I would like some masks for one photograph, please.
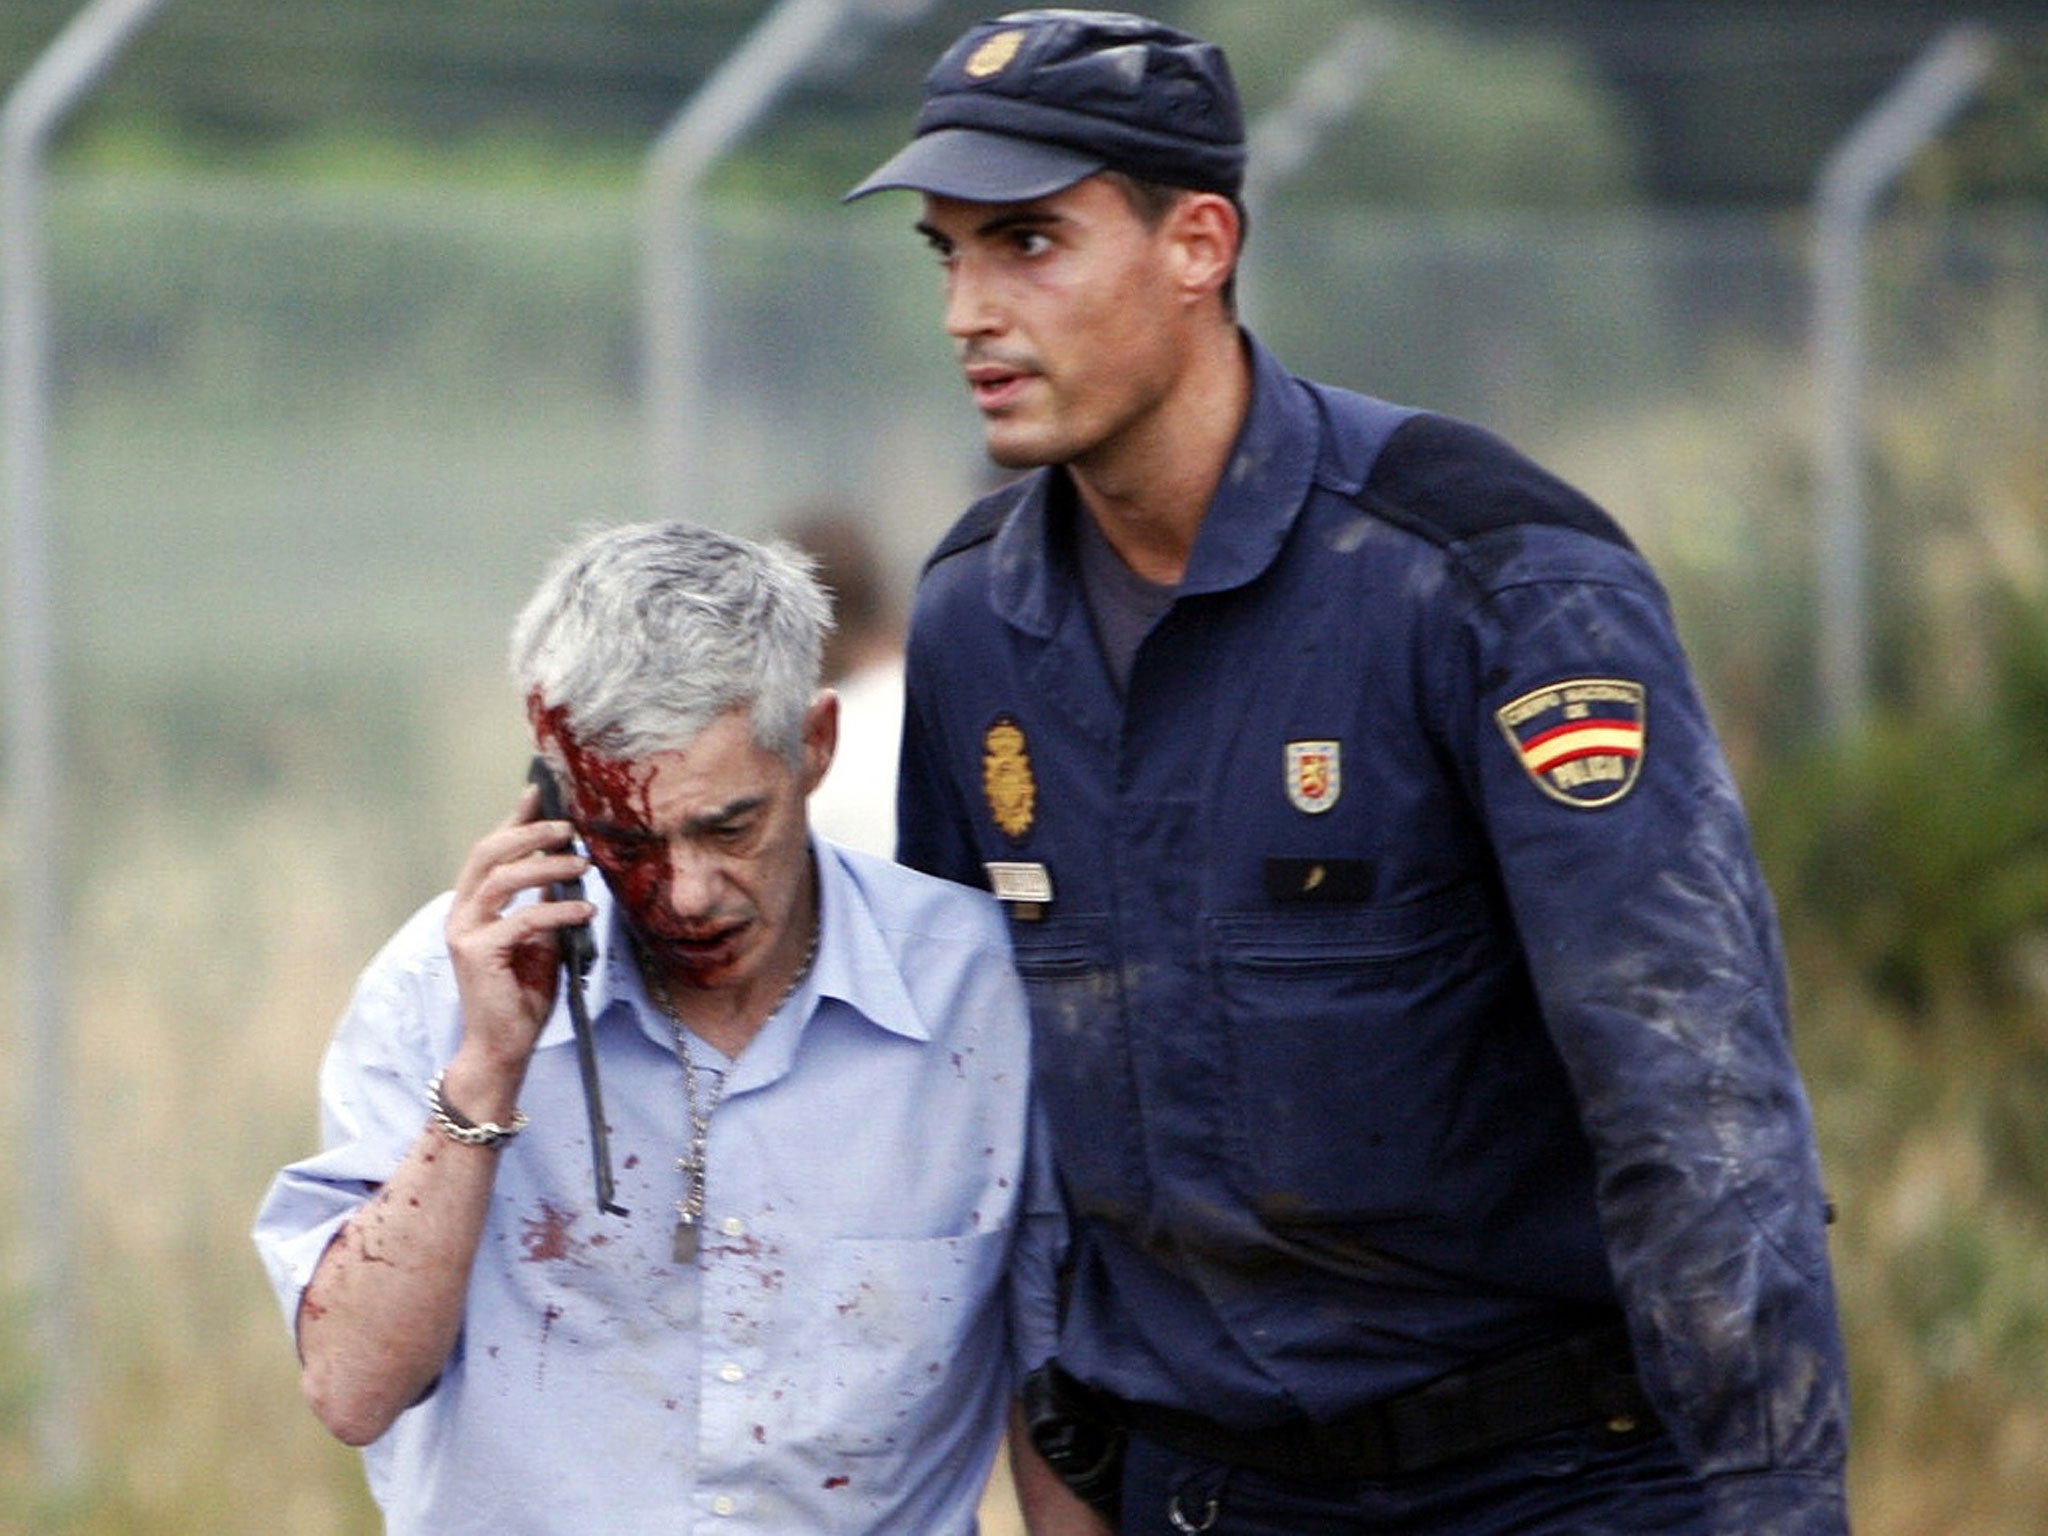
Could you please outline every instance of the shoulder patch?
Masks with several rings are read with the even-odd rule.
[[[1563,805],[1590,809],[1613,804],[1628,794],[1638,780],[1646,746],[1646,687],[1637,681],[1606,678],[1569,679],[1522,695],[1495,712],[1496,721],[1518,761],[1538,789]]]

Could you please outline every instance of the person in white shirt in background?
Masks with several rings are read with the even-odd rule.
[[[903,625],[897,601],[860,511],[849,506],[821,503],[798,510],[785,525],[782,535],[818,561],[820,581],[833,596],[836,628],[826,643],[821,675],[840,698],[839,744],[831,768],[810,801],[811,823],[820,836],[893,859],[896,827],[895,799],[904,699]]]

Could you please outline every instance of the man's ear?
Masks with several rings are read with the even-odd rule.
[[[1177,199],[1168,213],[1169,229],[1179,261],[1178,278],[1183,294],[1193,300],[1220,291],[1235,268],[1243,234],[1237,209],[1228,198],[1216,193],[1191,192]]]
[[[806,711],[803,723],[803,794],[809,796],[822,781],[836,752],[839,723],[839,697],[833,689],[820,690]]]

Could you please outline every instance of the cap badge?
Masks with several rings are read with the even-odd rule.
[[[1025,38],[1023,29],[1009,29],[991,35],[976,48],[963,65],[964,73],[971,79],[985,79],[1002,71],[1016,56]]]
[[[985,796],[997,827],[1013,842],[1023,842],[1035,821],[1036,786],[1024,730],[1012,716],[1005,714],[997,716],[985,732],[983,746],[983,779]]]
[[[1637,783],[1646,743],[1646,688],[1630,680],[1588,678],[1568,680],[1527,693],[1496,711],[1496,719],[1512,750],[1537,787],[1553,800],[1578,808],[1593,808],[1615,803]]]
[[[1295,808],[1307,814],[1318,814],[1329,811],[1336,803],[1341,792],[1341,744],[1335,740],[1289,741],[1285,748],[1285,776],[1288,799]]]

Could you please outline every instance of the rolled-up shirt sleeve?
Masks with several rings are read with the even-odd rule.
[[[1042,1118],[1034,1106],[1031,1118],[1026,1190],[1022,1203],[1009,1284],[1009,1320],[1013,1366],[1019,1379],[1055,1356],[1058,1342],[1060,1274],[1066,1258],[1068,1232]]]
[[[445,920],[445,898],[421,910],[362,973],[326,1050],[319,1075],[320,1151],[285,1168],[275,1176],[259,1207],[251,1236],[287,1324],[296,1334],[301,1298],[328,1246],[344,1224],[391,1175],[417,1139],[426,1121],[425,1084],[440,1064],[433,1042],[460,1029],[447,1003],[453,987],[427,974],[439,961],[419,961],[416,935],[423,924],[437,934]]]

